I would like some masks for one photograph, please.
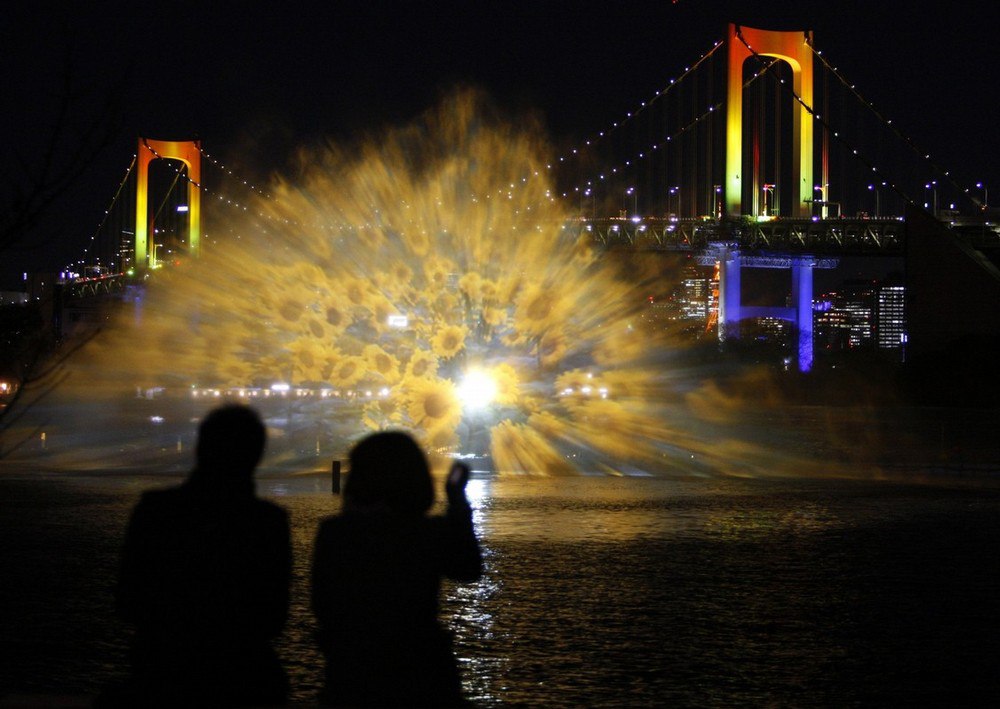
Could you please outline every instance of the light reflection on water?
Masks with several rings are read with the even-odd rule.
[[[994,668],[1000,657],[1000,573],[993,559],[1000,538],[999,487],[911,486],[879,482],[728,480],[676,481],[652,478],[473,479],[468,487],[484,549],[486,573],[478,584],[446,586],[442,612],[454,633],[467,691],[479,704],[610,705],[843,705],[977,702],[998,696]],[[122,671],[126,629],[111,618],[110,587],[125,519],[140,491],[178,478],[49,476],[39,481],[0,477],[5,504],[0,513],[0,537],[6,581],[0,588],[0,603],[19,612],[6,615],[0,639],[14,660],[0,671],[1,689],[91,694]],[[330,494],[329,476],[265,477],[258,488],[291,511],[295,560],[291,619],[279,645],[299,701],[313,701],[320,682],[321,660],[314,646],[307,587],[312,540],[320,518],[338,511],[340,498]]]

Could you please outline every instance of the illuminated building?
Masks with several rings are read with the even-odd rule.
[[[874,349],[875,341],[874,313],[876,287],[869,281],[855,281],[845,283],[843,289],[820,296],[814,305],[814,329],[817,345],[825,350]]]
[[[906,339],[905,301],[905,286],[893,283],[882,284],[872,281],[847,281],[839,291],[823,294],[814,302],[814,330],[817,348],[825,351],[868,350],[901,351]]]
[[[878,291],[876,304],[877,312],[876,325],[878,349],[891,350],[903,348],[906,340],[905,297],[905,288],[901,285],[884,285]]]
[[[697,338],[706,332],[709,321],[714,322],[713,317],[717,310],[717,282],[713,292],[712,270],[688,264],[683,269],[678,280],[667,297],[649,296],[646,318],[651,322],[665,325],[668,321],[674,323],[673,329]]]
[[[684,271],[683,278],[679,286],[677,299],[680,306],[680,318],[688,320],[697,320],[704,322],[708,315],[710,305],[711,289],[708,277],[693,266],[688,266]]]

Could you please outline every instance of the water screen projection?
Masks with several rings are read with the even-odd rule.
[[[683,356],[687,345],[651,315],[648,296],[675,275],[661,255],[602,252],[588,239],[568,205],[557,199],[546,163],[549,150],[539,129],[498,119],[479,95],[461,92],[408,127],[390,130],[361,146],[303,151],[293,172],[275,178],[263,196],[205,236],[200,256],[154,271],[140,303],[120,309],[114,320],[77,355],[62,390],[92,401],[97,391],[138,392],[163,389],[196,394],[210,387],[221,398],[306,389],[334,405],[303,410],[304,425],[334,433],[345,445],[373,429],[400,428],[412,431],[437,460],[468,452],[487,457],[496,474],[651,473],[756,475],[819,466],[813,450],[805,451],[764,419],[782,415],[767,400],[767,382],[748,374],[754,401],[751,410]]]

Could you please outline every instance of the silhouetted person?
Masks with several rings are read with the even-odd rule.
[[[166,490],[145,492],[134,510],[126,533],[116,597],[119,613],[136,627],[131,654],[133,673],[129,687],[115,701],[136,706],[258,706],[284,703],[289,683],[271,642],[282,630],[288,613],[291,560],[288,515],[282,508],[256,497],[252,475],[264,451],[265,428],[253,409],[229,404],[211,412],[199,426],[195,468],[183,484]]]
[[[460,681],[449,632],[438,621],[440,587],[443,576],[458,581],[474,581],[480,576],[482,561],[465,492],[469,471],[463,464],[454,464],[445,486],[449,506],[444,516],[426,515],[435,498],[427,460],[414,441],[402,432],[381,432],[362,440],[351,452],[342,513],[323,521],[316,540],[312,572],[312,605],[319,623],[319,642],[326,659],[326,683],[321,699],[326,704],[345,706],[453,706],[463,704]]]

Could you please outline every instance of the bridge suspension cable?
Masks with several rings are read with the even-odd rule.
[[[204,184],[190,179],[181,168],[173,167],[175,171],[192,185],[204,194],[214,196],[219,202],[223,202],[247,213],[250,209],[249,205],[233,199],[218,191],[209,190]],[[163,157],[143,139],[143,144],[156,158],[163,159]],[[241,181],[257,194],[262,196],[270,200],[272,198],[262,193],[251,185],[245,180]],[[271,215],[258,211],[257,216],[268,219],[276,219]],[[295,225],[298,223],[293,220],[285,219],[279,219],[283,224]],[[213,160],[213,164],[219,165],[218,160]],[[233,174],[231,170],[228,174]]]
[[[101,221],[85,246],[81,257],[77,264],[81,265],[85,264],[91,248],[97,243],[97,239],[103,230],[136,165],[137,159],[137,155],[133,154],[131,161],[108,206],[105,210]]]
[[[689,67],[685,67],[684,71],[678,77],[670,79],[669,83],[648,101],[642,101],[638,109],[626,112],[625,118],[618,121],[613,121],[610,127],[600,131],[592,137],[584,140],[583,146],[593,146],[618,129],[623,127],[634,119],[660,99],[668,95],[670,91],[679,86],[684,80],[690,76],[722,46],[722,40],[715,42],[711,49],[699,57],[697,61]],[[555,162],[562,162],[568,156],[564,155],[557,158]],[[576,154],[580,148],[571,150],[571,154]],[[546,167],[550,169],[554,166],[550,164]]]
[[[951,176],[951,172],[931,158],[930,153],[920,149],[914,140],[899,129],[892,120],[885,117],[877,108],[858,91],[855,85],[850,83],[816,48],[808,38],[806,44],[820,62],[839,82],[843,86],[889,130],[895,135],[919,158],[926,161],[932,171],[945,178],[957,190],[969,196],[969,199],[978,205],[982,204],[969,194],[969,190],[961,187]]]
[[[956,191],[976,205],[982,207],[982,203],[972,196],[969,189],[963,189],[952,176],[951,172],[932,159],[930,154],[920,149],[914,140],[897,127],[892,120],[888,119],[849,82],[822,54],[808,39],[806,44],[825,69],[866,109],[875,117],[881,127],[888,129],[932,174],[939,177]],[[888,171],[880,167],[860,149],[845,138],[824,115],[820,114],[813,106],[809,105],[784,81],[771,71],[772,78],[784,85],[793,99],[801,105],[834,139],[849,152],[853,159],[865,167],[868,172],[882,180],[880,185],[888,188],[906,202],[915,206],[917,202],[900,183],[900,179],[893,179]],[[764,60],[746,40],[737,27],[736,35],[759,62]],[[925,189],[937,184],[931,181]],[[920,185],[927,181],[921,180]]]
[[[636,153],[624,161],[612,166],[602,174],[596,176],[596,181],[603,181],[610,175],[617,174],[625,168],[633,167],[633,163],[649,158],[649,154],[664,148],[666,143],[670,143],[686,134],[702,122],[711,117],[724,106],[724,101],[720,100],[711,105],[700,114],[674,132],[659,141]],[[758,70],[742,84],[744,89],[752,85],[780,59],[764,61],[765,66]],[[562,193],[562,197],[568,197],[570,191],[578,193],[596,185],[593,178],[580,183]]]
[[[205,151],[200,144],[197,147],[200,154],[207,160],[225,173],[239,180],[241,178],[229,168],[217,159]],[[272,196],[262,191],[247,180],[241,180],[242,184],[255,193],[268,200],[273,200]]]
[[[796,102],[803,107],[810,116],[830,132],[836,140],[847,148],[859,162],[866,166],[875,175],[885,175],[884,171],[880,170],[872,161],[868,159],[855,147],[844,138],[840,137],[840,132],[835,130],[823,116],[816,112],[815,108],[804,101],[784,79],[776,75],[774,68],[774,62],[767,64],[766,60],[746,41],[737,25],[736,36],[759,62],[764,65],[764,70],[776,81],[785,87]],[[890,181],[885,184],[911,205],[915,201],[896,183]]]

